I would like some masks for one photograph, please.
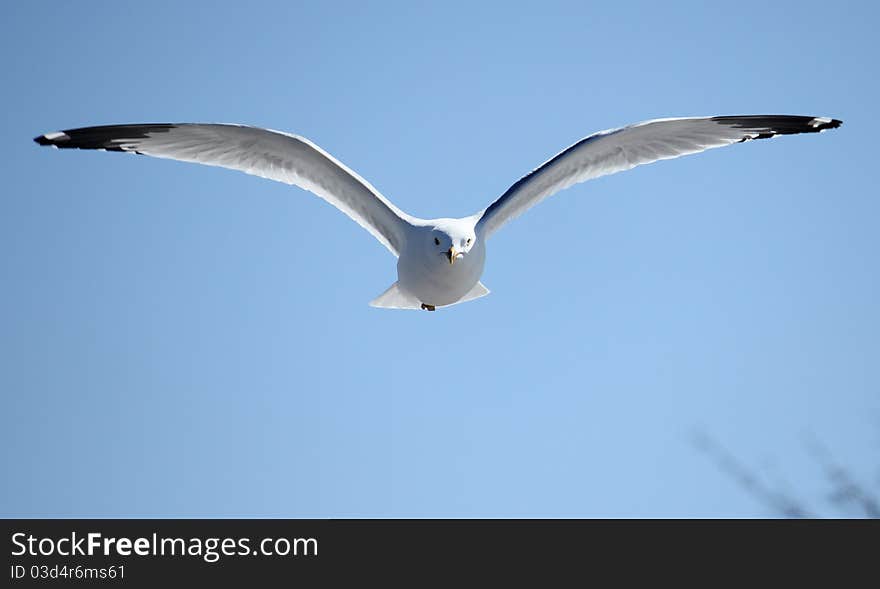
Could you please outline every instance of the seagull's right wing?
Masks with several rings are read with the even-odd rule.
[[[313,193],[335,206],[367,230],[397,257],[403,246],[410,217],[397,208],[366,181],[309,140],[292,134],[241,125],[183,123],[179,124],[136,124],[87,127],[46,134],[35,138],[36,143],[62,148],[94,149],[135,153],[232,169],[300,187]]]
[[[486,239],[509,220],[521,214],[545,198],[573,184],[630,169],[636,166],[755,139],[764,139],[782,135],[819,132],[839,127],[842,121],[830,118],[783,115],[747,115],[688,118],[658,119],[593,134],[564,150],[522,178],[482,212],[477,228]]]

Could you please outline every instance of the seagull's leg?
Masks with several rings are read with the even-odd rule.
[[[429,311],[435,311],[436,307],[433,305],[429,305],[422,303],[421,305],[421,309]]]

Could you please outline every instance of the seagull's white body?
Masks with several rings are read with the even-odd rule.
[[[395,308],[420,308],[422,304],[433,306],[447,306],[482,296],[490,292],[479,284],[485,262],[485,241],[476,236],[475,228],[478,218],[469,217],[460,219],[434,219],[410,226],[407,243],[398,260],[398,281],[396,285],[401,300],[397,302],[380,297],[371,302],[375,306],[383,306]],[[438,252],[432,238],[434,234],[458,236],[474,235],[473,244],[466,255],[462,254],[454,264],[450,264],[445,251]],[[454,247],[467,248],[466,237],[459,237]]]
[[[486,241],[498,228],[545,198],[573,184],[650,163],[741,142],[790,134],[819,132],[841,126],[841,121],[832,118],[783,115],[747,115],[653,120],[593,134],[567,148],[516,182],[487,208],[465,218],[421,219],[404,213],[358,175],[304,137],[247,126],[222,124],[145,124],[90,127],[45,134],[34,139],[37,143],[56,147],[130,152],[233,169],[301,187],[328,201],[366,229],[397,258],[398,281],[370,304],[376,307],[432,310],[481,297],[489,292],[480,282],[486,258]]]

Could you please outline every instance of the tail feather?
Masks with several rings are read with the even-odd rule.
[[[396,281],[389,288],[376,298],[369,303],[372,307],[382,308],[403,309],[421,309],[421,303],[418,299],[401,289]]]

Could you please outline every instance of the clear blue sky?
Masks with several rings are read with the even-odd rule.
[[[2,143],[0,409],[0,515],[105,516],[762,516],[772,514],[692,447],[690,434],[702,428],[763,475],[827,514],[826,482],[803,450],[802,436],[811,431],[867,485],[876,489],[880,431],[880,230],[876,183],[878,12],[873,3],[581,3],[333,3],[27,2],[9,4],[2,28],[4,139]],[[366,304],[395,280],[395,260],[369,234],[308,192],[229,171],[117,154],[53,151],[30,142],[37,133],[91,124],[175,121],[242,122],[306,135],[362,175],[407,212],[424,217],[466,215],[483,207],[531,168],[590,132],[659,116],[780,113],[836,116],[846,123],[835,132],[752,143],[649,166],[567,189],[503,229],[490,243],[484,281],[491,296],[436,313],[382,311]]]

